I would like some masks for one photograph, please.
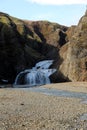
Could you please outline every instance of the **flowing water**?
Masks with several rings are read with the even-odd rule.
[[[81,115],[80,118],[81,121],[87,121],[87,113],[85,113]]]
[[[15,81],[14,85],[27,84],[30,86],[37,86],[40,85],[38,86],[45,84],[50,84],[50,80],[49,76],[53,74],[55,71],[56,73],[56,69],[49,69],[49,67],[53,64],[53,60],[44,60],[46,61],[41,61],[36,64],[35,67],[31,68],[33,69],[28,69],[23,71],[18,74],[15,80]]]
[[[42,61],[36,64],[35,67],[31,68],[33,69],[28,69],[21,72],[17,75],[15,82],[14,87],[22,88],[24,91],[28,91],[37,92],[48,95],[57,96],[63,97],[74,98],[78,98],[82,99],[81,103],[83,103],[87,104],[87,93],[77,92],[72,92],[63,90],[53,89],[46,88],[42,87],[33,87],[31,86],[36,86],[40,85],[38,86],[45,84],[49,84],[50,82],[49,76],[55,72],[57,70],[55,69],[49,69],[50,65],[54,62],[51,60],[45,60],[47,61]],[[81,121],[87,120],[87,113],[85,113],[81,115],[80,118]],[[24,81],[25,85],[20,85],[20,80],[22,76],[24,79]]]
[[[30,87],[30,89],[28,85],[21,86],[23,85],[18,85],[20,86],[14,86],[16,87],[20,88],[19,87],[23,90],[25,91],[29,91],[33,92],[40,93],[51,96],[65,97],[66,99],[66,97],[69,98],[77,98],[81,99],[80,103],[85,104],[87,104],[87,93],[79,92],[74,92],[62,90],[54,89],[47,88],[41,87]],[[84,113],[78,118],[82,121],[87,121],[87,113]],[[21,88],[21,87],[25,87],[26,88]]]
[[[74,92],[62,90],[56,89],[52,89],[41,87],[32,87],[34,88],[30,87],[30,89],[26,84],[26,88],[22,88],[22,90],[29,91],[42,93],[48,95],[57,96],[64,97],[75,98],[79,98],[83,100],[83,101],[86,100],[87,100],[87,93],[79,92]]]

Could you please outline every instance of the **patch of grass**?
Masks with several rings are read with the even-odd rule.
[[[0,16],[0,22],[7,24],[10,24],[10,22],[8,18],[4,16]]]

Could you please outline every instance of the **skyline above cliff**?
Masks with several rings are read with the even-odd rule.
[[[45,1],[41,0],[12,0],[14,1],[10,0],[4,1],[6,0],[1,0],[0,7],[0,11],[3,12],[10,14],[12,16],[20,18],[20,19],[33,20],[37,21],[38,20],[47,20],[49,21],[58,23],[64,25],[69,26],[73,25],[77,25],[78,22],[81,16],[84,15],[86,8],[86,0],[80,0],[75,1],[69,0],[69,2],[68,2],[65,0],[58,1],[56,0],[52,0],[48,1],[44,0]]]

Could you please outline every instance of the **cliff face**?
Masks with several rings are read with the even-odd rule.
[[[27,68],[32,68],[37,62],[42,60],[49,59],[57,60],[58,58],[58,51],[61,46],[66,43],[65,39],[66,35],[65,33],[67,29],[67,27],[45,21],[41,21],[35,22],[25,21],[12,17],[7,14],[0,12],[0,81],[1,83],[4,78],[4,80],[8,80],[8,83],[13,83],[16,76],[19,72]]]
[[[87,81],[87,10],[85,14],[82,18],[81,18],[77,26],[74,30],[74,32],[68,43],[61,48],[60,52],[60,56],[62,60],[62,64],[58,67],[58,70],[67,78],[71,81]]]
[[[82,18],[81,18],[77,26],[72,26],[68,28],[68,27],[60,25],[56,23],[52,23],[47,21],[28,21],[22,20],[12,17],[7,14],[3,13],[0,13],[0,82],[4,80],[8,80],[8,83],[13,83],[17,74],[21,71],[28,68],[32,68],[37,62],[43,60],[52,59],[55,61],[53,67],[57,68],[58,71],[50,77],[52,82],[73,81],[87,81],[87,10],[85,14]]]
[[[34,22],[24,21],[27,27],[31,28],[34,33],[38,36],[40,41],[43,42],[47,43],[48,44],[58,48],[58,49],[67,42],[66,41],[65,39],[66,37],[66,32],[68,28],[65,26],[60,25],[56,23],[52,23],[47,21],[40,21]]]

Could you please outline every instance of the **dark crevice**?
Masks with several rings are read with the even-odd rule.
[[[46,40],[43,35],[40,31],[39,26],[38,28],[35,24],[34,26],[34,30],[35,32],[40,38],[43,42],[46,42]]]
[[[66,36],[67,36],[64,32],[60,31],[59,34],[60,37],[59,42],[60,47],[64,45],[66,42]]]

